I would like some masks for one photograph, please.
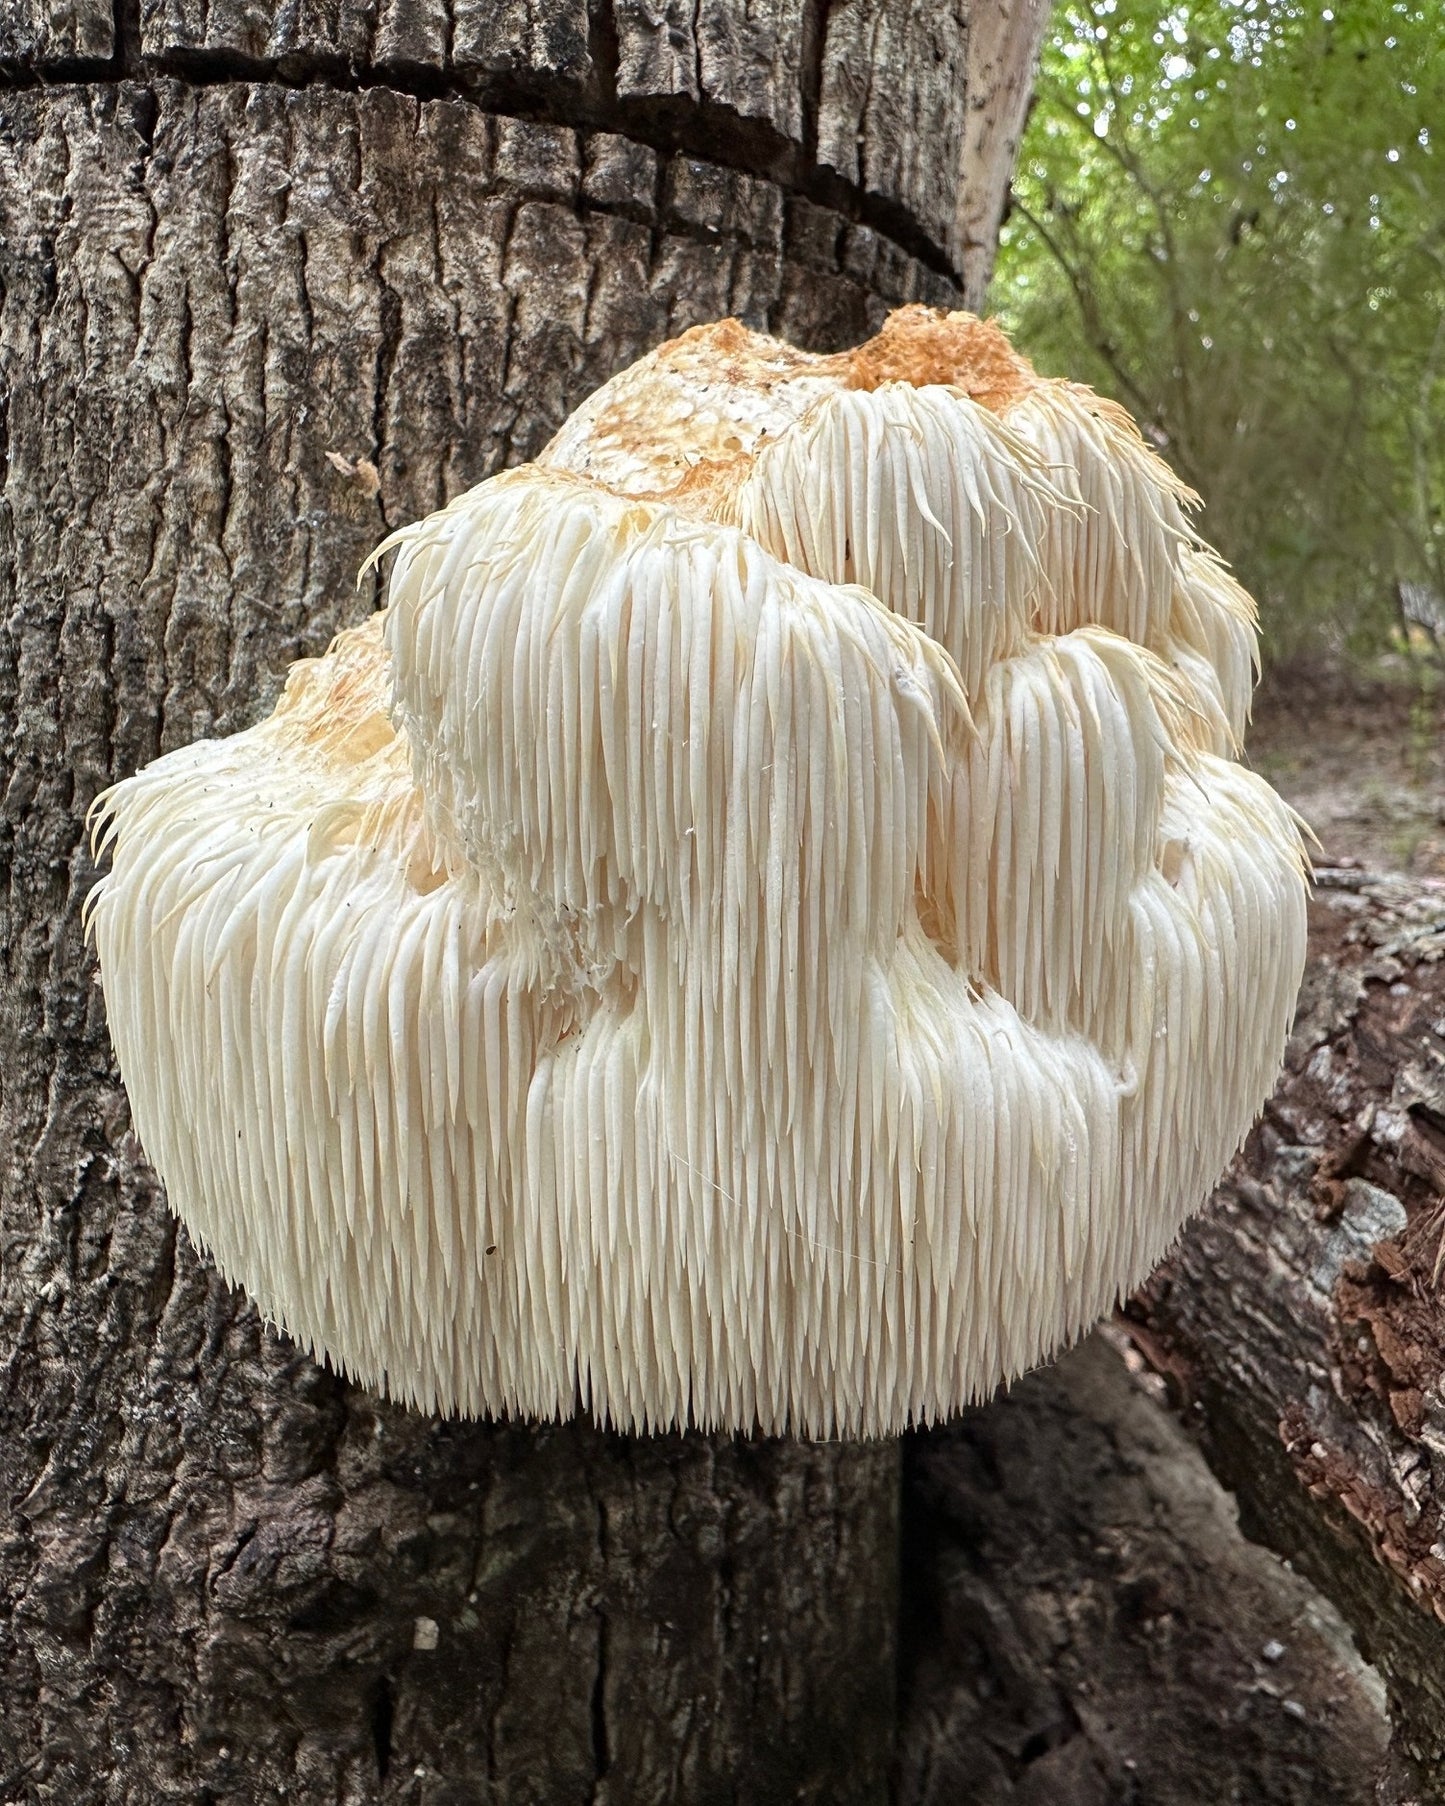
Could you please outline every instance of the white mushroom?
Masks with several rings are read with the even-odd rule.
[[[1231,757],[1248,704],[1254,636],[1248,601],[1189,531],[1181,492],[1118,411],[1070,385],[1044,383],[982,322],[909,308],[856,353],[816,358],[727,322],[678,339],[598,391],[533,466],[490,480],[394,539],[389,609],[294,670],[274,715],[245,733],[168,755],[102,798],[99,835],[114,857],[91,908],[113,1037],[140,1138],[192,1234],[275,1321],[361,1381],[427,1408],[554,1417],[585,1407],[623,1427],[718,1426],[816,1434],[880,1433],[947,1414],[1059,1348],[1147,1273],[1245,1134],[1278,1069],[1304,955],[1304,857],[1290,812]]]

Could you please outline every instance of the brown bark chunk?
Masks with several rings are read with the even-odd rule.
[[[1137,1338],[1197,1415],[1210,1459],[1239,1496],[1245,1525],[1311,1575],[1340,1608],[1389,1686],[1395,1729],[1394,1798],[1438,1798],[1445,1787],[1445,1490],[1437,1463],[1445,1449],[1445,1316],[1440,1285],[1445,1094],[1445,888],[1435,883],[1326,871],[1313,912],[1313,951],[1283,1082],[1212,1204],[1129,1314]]]

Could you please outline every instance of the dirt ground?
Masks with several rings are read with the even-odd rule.
[[[1445,679],[1388,670],[1368,679],[1349,679],[1337,672],[1301,665],[1273,672],[1258,692],[1245,756],[1308,821],[1321,842],[1318,861],[1445,877]]]

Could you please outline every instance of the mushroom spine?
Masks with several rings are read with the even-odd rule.
[[[1146,1275],[1241,1142],[1278,1072],[1304,959],[1306,866],[1294,817],[1236,758],[1254,675],[1253,605],[1189,526],[1190,498],[1112,403],[1035,374],[990,324],[909,307],[853,353],[813,356],[727,321],[674,339],[596,392],[533,465],[490,479],[377,549],[393,555],[387,608],[293,670],[274,714],[246,732],[167,754],[99,800],[95,836],[112,860],[89,905],[113,1039],[141,1141],[193,1236],[271,1319],[360,1381],[427,1409],[553,1418],[585,1407],[627,1429],[689,1424],[817,1435],[881,1433],[948,1414],[1058,1349]]]

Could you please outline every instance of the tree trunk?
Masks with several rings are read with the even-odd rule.
[[[82,823],[99,790],[166,749],[245,725],[269,708],[288,665],[377,604],[354,570],[381,535],[539,447],[586,392],[667,334],[728,312],[817,348],[853,342],[909,298],[957,304],[965,256],[956,188],[966,158],[988,200],[968,213],[968,270],[992,247],[1013,130],[966,127],[967,7],[882,0],[592,0],[121,0],[37,0],[0,20],[0,869],[0,1185],[0,1484],[0,1799],[62,1802],[459,1802],[880,1800],[894,1729],[898,1448],[437,1422],[369,1399],[302,1357],[194,1257],[130,1134],[79,916],[93,878]],[[1036,7],[1010,60],[1028,71],[1043,21]]]
[[[1212,1205],[1129,1313],[1131,1331],[1195,1418],[1211,1463],[1237,1495],[1246,1527],[1310,1575],[1338,1607],[1387,1684],[1395,1737],[1380,1800],[1430,1802],[1445,1798],[1445,1318],[1441,1289],[1445,1223],[1445,885],[1326,869],[1313,908],[1313,950],[1283,1082]]]

